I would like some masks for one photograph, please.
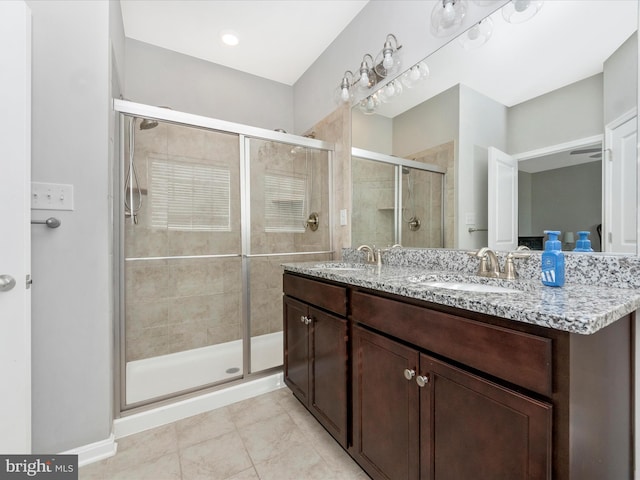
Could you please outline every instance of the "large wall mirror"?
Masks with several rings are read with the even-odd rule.
[[[443,231],[431,236],[421,232],[421,239],[439,238],[441,245],[414,242],[410,228],[402,238],[414,246],[472,249],[488,245],[505,250],[522,242],[538,250],[545,229],[562,230],[565,250],[573,250],[578,231],[589,231],[594,251],[637,254],[638,210],[637,132],[638,80],[638,2],[632,0],[547,0],[539,13],[524,23],[508,24],[499,9],[484,21],[494,28],[486,44],[464,46],[466,32],[424,60],[430,71],[429,77],[410,88],[403,84],[403,93],[370,109],[355,105],[352,112],[352,141],[355,148],[415,161],[438,164],[446,171],[441,193],[433,196],[444,201]],[[355,218],[376,205],[354,196],[352,210]],[[364,242],[368,233],[359,228],[357,239]],[[357,190],[358,170],[351,172]]]

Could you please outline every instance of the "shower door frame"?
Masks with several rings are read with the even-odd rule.
[[[145,410],[237,383],[247,381],[269,373],[273,369],[251,372],[250,301],[249,275],[251,258],[260,257],[324,254],[334,254],[333,238],[333,156],[335,145],[329,142],[187,113],[114,98],[113,105],[119,124],[119,155],[114,165],[112,185],[114,229],[114,276],[113,294],[114,304],[114,414],[115,418]],[[238,135],[239,146],[240,194],[241,237],[240,254],[205,255],[209,258],[219,258],[240,257],[242,281],[242,329],[243,363],[242,375],[220,383],[199,386],[190,390],[177,392],[132,404],[126,404],[126,354],[124,346],[125,337],[125,268],[124,227],[125,223],[124,190],[124,170],[126,117],[146,118],[188,127],[202,128],[222,133]],[[249,144],[252,139],[263,140],[326,151],[328,156],[328,183],[329,203],[328,208],[329,250],[323,251],[251,254],[251,242],[250,201],[251,197]]]
[[[445,190],[447,170],[435,164],[425,163],[394,156],[352,147],[350,156],[362,159],[390,165],[394,166],[394,235],[395,243],[402,244],[402,215],[401,211],[402,207],[403,190],[401,169],[405,167],[428,172],[441,174],[442,189],[441,210],[441,245],[444,246],[445,236],[445,214],[447,207],[445,204],[446,198]]]

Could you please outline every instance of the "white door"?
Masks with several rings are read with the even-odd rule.
[[[31,36],[31,16],[29,8],[22,0],[12,1],[0,1],[0,63],[2,70],[0,77],[0,180],[0,326],[0,377],[2,384],[2,392],[0,396],[0,453],[31,453],[31,362],[30,291],[27,287],[26,278],[30,271],[30,160]]]
[[[604,164],[604,221],[603,250],[608,252],[637,254],[637,167],[636,162],[637,146],[637,134],[636,117],[634,111],[633,115],[626,115],[624,119],[607,126],[606,133],[606,156]]]
[[[514,158],[494,147],[488,147],[488,246],[495,250],[516,250],[518,243],[518,161]]]

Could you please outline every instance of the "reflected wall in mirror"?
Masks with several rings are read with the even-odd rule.
[[[637,180],[636,153],[632,148],[637,128],[637,75],[638,69],[637,2],[624,0],[593,0],[586,2],[557,0],[545,3],[543,10],[527,22],[515,25],[505,23],[499,10],[492,15],[494,31],[488,42],[477,49],[466,50],[457,39],[425,59],[431,73],[430,78],[378,108],[374,115],[365,115],[356,106],[352,112],[352,146],[403,158],[418,159],[419,153],[448,144],[453,145],[453,162],[447,169],[445,212],[445,247],[469,249],[488,245],[489,220],[488,191],[488,147],[494,147],[516,158],[521,163],[519,206],[516,237],[540,237],[543,229],[557,229],[565,232],[590,231],[594,250],[637,253]],[[618,150],[627,160],[623,175],[607,171],[607,163],[592,157],[601,141],[604,151]],[[531,167],[537,157],[550,157],[551,167]],[[354,196],[353,215],[371,206],[357,201]],[[615,132],[626,123],[625,134]],[[568,158],[573,162],[566,165],[560,157]],[[572,242],[568,241],[564,248],[573,249]],[[354,169],[353,182],[359,180]]]

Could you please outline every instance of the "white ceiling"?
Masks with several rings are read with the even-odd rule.
[[[120,0],[126,37],[134,39],[292,86],[369,1],[367,0],[315,0],[255,1],[235,0],[231,1],[215,0]],[[220,33],[224,30],[234,30],[238,35],[241,43],[234,47],[225,46],[220,39]]]

